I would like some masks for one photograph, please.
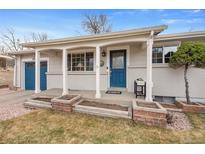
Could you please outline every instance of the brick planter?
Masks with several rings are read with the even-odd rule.
[[[76,101],[80,99],[80,95],[65,95],[63,96],[57,97],[52,99],[51,101],[52,109],[56,111],[68,112],[72,112],[73,110],[73,105]]]
[[[165,127],[167,123],[166,114],[167,116],[167,110],[161,106],[158,102],[149,102],[142,100],[133,100],[133,119],[135,122],[139,122],[143,123],[147,125],[153,125],[158,126]]]
[[[180,101],[176,101],[176,105],[180,108],[185,112],[201,113],[205,113],[205,106],[201,104],[197,103],[193,103],[196,105],[191,104],[187,104]]]

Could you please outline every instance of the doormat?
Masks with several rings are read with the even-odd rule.
[[[119,91],[110,90],[106,91],[106,94],[121,94],[123,92]]]

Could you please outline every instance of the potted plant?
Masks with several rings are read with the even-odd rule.
[[[179,102],[178,100],[177,105],[180,107],[185,111],[196,112],[205,112],[205,106],[202,105],[198,103],[191,102],[190,98],[189,89],[189,85],[187,73],[190,68],[193,67],[201,68],[205,68],[205,44],[204,44],[200,42],[189,41],[181,44],[177,51],[171,58],[169,62],[169,65],[170,67],[175,69],[183,67],[184,69],[184,74],[185,88],[186,102]]]

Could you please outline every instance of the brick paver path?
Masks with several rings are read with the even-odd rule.
[[[2,89],[0,89],[0,121],[3,120],[11,119],[13,118],[27,113],[31,111],[23,107],[23,102],[32,95],[33,95],[33,91],[12,91],[6,88]]]

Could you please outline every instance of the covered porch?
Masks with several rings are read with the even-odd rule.
[[[105,91],[101,91],[101,97],[100,99],[105,101],[106,103],[115,104],[130,106],[132,102],[133,99],[135,99],[135,97],[134,93],[124,91],[123,90],[121,94],[106,94],[106,92]],[[96,92],[94,91],[89,90],[85,91],[79,90],[68,90],[68,93],[72,95],[81,95],[82,98],[91,99],[95,99]],[[51,89],[43,91],[34,95],[35,96],[55,96],[53,97],[61,96],[63,91],[63,89],[55,88],[53,89]],[[144,99],[143,97],[140,99]]]
[[[145,58],[146,74],[145,78],[146,84],[146,101],[152,101],[152,89],[153,85],[152,80],[152,54],[153,40],[155,36],[167,27],[161,26],[157,26],[155,27],[146,28],[129,31],[114,33],[102,34],[94,36],[80,37],[65,39],[60,40],[36,43],[28,43],[24,46],[35,48],[35,93],[40,93],[40,66],[41,52],[47,52],[48,55],[50,51],[61,51],[62,55],[61,59],[62,63],[61,67],[62,73],[61,71],[62,76],[61,80],[55,81],[51,81],[62,85],[62,90],[58,90],[58,94],[64,95],[69,94],[81,94],[85,97],[88,97],[100,99],[111,99],[116,100],[116,99],[125,101],[135,98],[133,92],[127,92],[128,85],[125,86],[125,91],[123,90],[121,95],[106,94],[105,91],[112,87],[110,85],[110,74],[112,71],[110,65],[110,59],[107,59],[107,63],[105,64],[106,72],[104,74],[108,84],[107,88],[102,88],[102,82],[104,82],[101,77],[102,73],[101,72],[101,56],[104,48],[106,48],[106,52],[110,58],[110,53],[108,49],[110,45],[111,46],[119,45],[129,43],[138,43],[142,44],[145,48],[145,52],[146,54]],[[72,52],[72,50],[79,49],[83,48],[91,48],[94,52],[93,70],[89,73],[82,71],[80,72],[89,75],[95,75],[95,80],[90,82],[90,86],[95,86],[94,90],[89,91],[89,89],[81,90],[70,90],[69,84],[73,84],[78,84],[78,78],[74,78],[73,83],[69,83],[69,73],[72,75],[72,72],[69,72],[68,66],[68,54]],[[126,77],[123,79],[126,80],[126,85],[128,82],[133,83],[130,78],[131,76],[128,70],[130,66],[129,61],[130,56],[128,48],[121,48],[126,50],[126,55],[123,56],[126,60],[125,71],[126,69]],[[73,72],[79,76],[78,72]],[[113,88],[118,88],[117,86]],[[45,93],[49,91],[48,89]]]

